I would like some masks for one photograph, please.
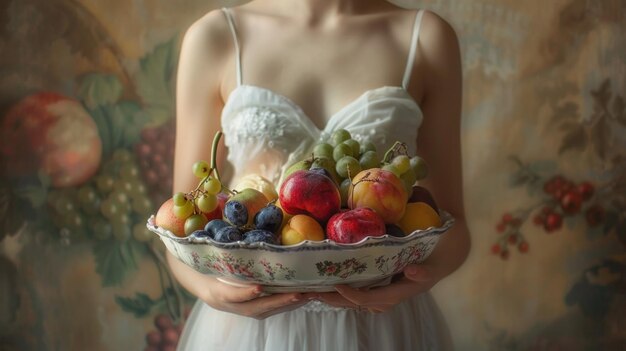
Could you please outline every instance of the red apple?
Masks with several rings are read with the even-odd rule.
[[[309,215],[321,223],[325,223],[331,216],[339,211],[341,203],[340,193],[336,185],[332,179],[320,173],[307,170],[298,170],[289,175],[282,184],[279,193],[280,204],[284,211],[291,215],[304,214]]]
[[[327,238],[339,243],[356,243],[368,236],[383,236],[386,232],[385,223],[381,217],[373,210],[369,208],[359,208],[338,213],[330,218],[327,224]]]
[[[75,186],[83,183],[95,174],[100,163],[102,146],[96,124],[78,101],[54,92],[43,92],[26,97],[10,108],[4,117],[0,129],[0,156],[4,159],[7,175],[16,177],[33,174],[40,170],[51,178],[52,185],[58,187]]]

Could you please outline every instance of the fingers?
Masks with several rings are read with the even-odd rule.
[[[220,287],[218,293],[219,298],[224,302],[229,303],[246,302],[257,298],[261,296],[262,291],[262,287],[257,285],[253,285],[249,287],[237,287],[225,284],[220,284]]]
[[[304,300],[290,305],[284,306],[280,308],[266,312],[257,316],[255,318],[260,320],[263,319],[270,317],[276,314],[282,313],[294,310],[301,307],[309,302],[308,300]]]
[[[279,313],[278,311],[282,309],[287,309],[291,307],[295,308],[299,305],[308,302],[302,298],[301,294],[295,293],[291,293],[289,294],[277,294],[264,297],[260,297],[253,300],[236,304],[233,308],[239,310],[240,314],[250,317],[257,318],[261,318],[264,316]]]
[[[404,270],[404,276],[409,279],[413,281],[420,282],[427,282],[432,280],[432,273],[430,267],[423,265],[409,264]]]
[[[367,307],[378,306],[384,301],[384,306],[395,305],[404,300],[414,295],[427,291],[431,286],[411,280],[405,278],[388,286],[371,289],[366,291],[362,290],[354,289],[348,286],[342,285],[336,286],[337,292],[352,303],[356,305]]]

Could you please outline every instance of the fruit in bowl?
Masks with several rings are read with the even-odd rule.
[[[299,161],[284,178],[278,190],[270,188],[271,182],[258,175],[253,175],[232,190],[224,186],[215,167],[215,146],[210,166],[201,160],[193,166],[193,172],[200,180],[197,188],[185,193],[178,193],[163,204],[156,217],[148,220],[148,228],[158,234],[172,254],[199,272],[220,276],[220,279],[235,279],[237,284],[246,283],[264,284],[266,292],[307,291],[331,291],[334,284],[349,284],[356,287],[387,283],[392,275],[402,271],[407,264],[424,261],[440,238],[454,223],[452,216],[436,207],[434,199],[427,189],[415,184],[426,175],[425,163],[416,156],[410,157],[401,143],[397,143],[380,159],[374,145],[353,140],[347,131],[341,131],[314,147],[311,159]]]
[[[293,173],[282,183],[279,194],[279,197],[282,208],[288,213],[293,215],[300,214],[306,214],[314,218],[321,223],[325,223],[331,216],[339,211],[341,203],[340,193],[337,186],[331,178],[319,172],[310,170],[300,170]]]
[[[386,232],[385,224],[382,218],[373,210],[369,208],[356,208],[356,209],[344,211],[333,215],[328,222],[326,231],[329,239],[339,243],[356,243],[370,236],[374,237],[383,236]]]

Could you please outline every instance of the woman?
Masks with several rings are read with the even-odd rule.
[[[177,132],[174,192],[193,188],[195,180],[189,169],[196,160],[209,159],[211,137],[219,130],[224,130],[227,149],[222,145],[219,155],[228,157],[219,161],[219,168],[233,180],[249,173],[257,173],[278,182],[286,163],[300,159],[312,144],[339,128],[345,128],[356,137],[374,141],[382,150],[395,140],[407,141],[410,150],[427,160],[430,171],[427,182],[421,183],[431,190],[439,205],[456,217],[456,225],[442,239],[434,252],[424,264],[407,266],[402,277],[387,286],[362,291],[339,285],[333,293],[306,294],[294,293],[264,296],[261,286],[234,287],[197,273],[170,256],[169,262],[177,279],[200,300],[190,318],[179,348],[191,350],[404,350],[446,349],[448,345],[445,326],[428,291],[440,280],[457,269],[466,258],[469,248],[469,234],[464,218],[462,192],[460,135],[461,73],[458,43],[453,28],[432,12],[403,9],[382,0],[257,0],[238,7],[212,11],[192,25],[185,36],[181,52],[177,92]]]

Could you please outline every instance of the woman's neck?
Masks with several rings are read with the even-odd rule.
[[[291,17],[293,17],[310,26],[320,26],[331,25],[338,20],[341,16],[348,15],[362,14],[384,5],[387,2],[383,0],[260,0],[266,4],[274,8],[279,11],[283,11]]]

